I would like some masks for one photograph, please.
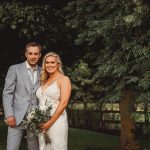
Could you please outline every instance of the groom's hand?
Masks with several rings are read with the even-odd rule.
[[[13,128],[16,126],[16,120],[14,116],[8,116],[6,120],[7,125]]]

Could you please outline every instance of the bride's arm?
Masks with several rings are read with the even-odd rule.
[[[70,97],[71,91],[71,84],[70,79],[66,76],[65,76],[61,78],[60,85],[60,97],[61,95],[60,99],[60,103],[59,103],[57,108],[54,114],[49,121],[43,124],[41,128],[42,131],[48,130],[59,117],[63,112],[65,108],[66,108]]]

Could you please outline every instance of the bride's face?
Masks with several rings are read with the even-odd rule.
[[[51,74],[57,72],[59,68],[59,65],[57,61],[56,57],[50,56],[46,58],[45,63],[45,68],[47,72]]]

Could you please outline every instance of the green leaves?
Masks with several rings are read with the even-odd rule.
[[[128,15],[123,18],[126,23],[131,23],[135,22],[136,16],[130,15]]]
[[[1,18],[0,28],[1,30],[6,28],[7,26],[7,29],[15,30],[21,38],[22,37],[26,37],[30,39],[44,33],[44,32],[48,32],[51,31],[52,26],[50,24],[50,16],[51,18],[56,15],[55,14],[54,9],[47,5],[26,5],[21,2],[16,1],[11,2],[5,2],[1,3],[0,10],[0,20]]]
[[[121,97],[122,90],[127,87],[132,87],[137,95],[141,95],[138,93],[146,93],[150,88],[149,80],[150,78],[149,72],[150,66],[150,60],[149,41],[150,37],[149,22],[150,18],[148,8],[149,7],[140,0],[126,1],[126,2],[119,0],[111,0],[109,1],[105,0],[93,1],[85,0],[84,3],[78,0],[70,3],[66,6],[67,18],[66,25],[71,28],[76,32],[75,44],[85,47],[90,50],[86,52],[86,55],[83,59],[83,63],[87,63],[91,73],[93,76],[91,77],[94,83],[98,87],[102,87],[99,91],[105,99],[112,101],[119,100]],[[88,74],[85,73],[84,77],[83,81],[89,78]],[[78,74],[79,79],[83,74]],[[95,54],[94,58],[89,56]],[[82,70],[79,67],[78,70]],[[83,83],[80,85],[83,86]],[[137,96],[137,100],[139,99]]]
[[[46,105],[48,106],[44,108],[46,109],[41,109],[40,107],[36,107],[30,110],[30,113],[29,111],[26,117],[23,121],[22,124],[25,128],[31,131],[36,135],[38,135],[40,131],[39,126],[44,123],[48,121],[50,119],[51,115],[51,113],[52,105]]]
[[[90,69],[88,64],[82,61],[78,61],[74,66],[72,69],[68,69],[67,74],[69,74],[70,78],[71,78],[73,90],[72,93],[72,99],[89,100],[94,100],[94,98],[96,95],[96,93],[100,93],[100,88],[95,85],[93,78],[92,70]]]

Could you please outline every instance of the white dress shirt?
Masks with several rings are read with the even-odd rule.
[[[31,67],[26,60],[26,64],[29,76],[31,79],[31,70],[30,72],[31,69],[34,70],[33,75],[34,82],[33,83],[35,84],[37,77],[37,65],[34,69],[32,68]]]

